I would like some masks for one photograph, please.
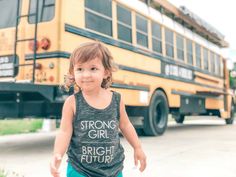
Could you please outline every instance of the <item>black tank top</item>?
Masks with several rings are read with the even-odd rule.
[[[83,97],[82,92],[79,92],[74,95],[76,102],[76,112],[73,123],[73,132],[69,147],[67,152],[68,156],[68,160],[75,169],[80,173],[88,177],[117,177],[119,173],[123,168],[124,154],[124,150],[121,144],[120,145],[119,130],[120,94],[114,91],[112,95],[112,100],[110,104],[104,109],[97,109],[89,105]]]

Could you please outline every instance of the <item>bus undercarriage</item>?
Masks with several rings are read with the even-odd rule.
[[[26,83],[18,83],[0,82],[0,118],[12,118],[35,117],[59,117],[61,115],[61,111],[64,100],[63,99],[66,95],[62,93],[58,86],[41,85]]]

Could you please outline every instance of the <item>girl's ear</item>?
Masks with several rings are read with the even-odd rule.
[[[105,79],[109,77],[111,74],[112,73],[108,70],[105,70],[105,74],[104,77]]]

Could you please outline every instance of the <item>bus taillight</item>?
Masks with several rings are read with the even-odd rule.
[[[51,42],[48,38],[44,37],[40,42],[40,45],[43,50],[48,50],[50,48]]]

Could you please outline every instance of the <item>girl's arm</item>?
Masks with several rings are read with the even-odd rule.
[[[75,100],[74,95],[70,95],[66,100],[63,106],[62,115],[60,126],[60,129],[56,137],[54,146],[53,157],[51,163],[51,172],[53,176],[59,176],[58,168],[59,168],[61,161],[61,160],[67,149],[69,145],[73,130],[72,125],[75,109]]]
[[[134,150],[134,158],[135,166],[139,165],[138,164],[138,160],[140,163],[140,168],[139,168],[142,173],[146,167],[146,157],[142,149],[141,144],[139,140],[135,130],[128,117],[125,108],[125,106],[122,99],[121,98],[120,105],[120,126],[119,126],[122,133],[129,143],[130,143]]]

